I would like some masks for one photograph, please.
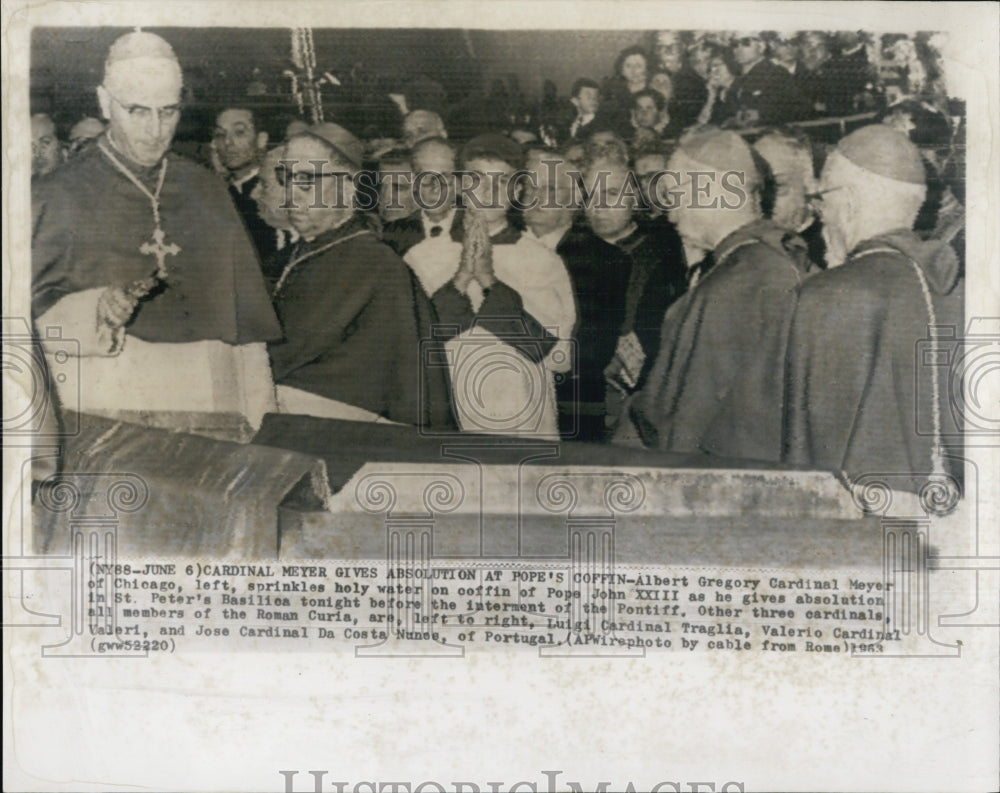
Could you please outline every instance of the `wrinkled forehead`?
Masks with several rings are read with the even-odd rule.
[[[120,104],[137,105],[152,108],[165,107],[178,104],[181,96],[182,78],[180,70],[176,63],[164,59],[152,58],[136,58],[112,65],[105,73],[104,86]]]

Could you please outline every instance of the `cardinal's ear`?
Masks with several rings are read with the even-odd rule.
[[[101,109],[102,115],[105,119],[110,120],[111,97],[109,92],[102,86],[97,86],[96,91],[99,104]]]

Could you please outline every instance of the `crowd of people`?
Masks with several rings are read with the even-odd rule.
[[[923,376],[915,350],[933,325],[963,326],[963,195],[952,119],[924,97],[907,97],[888,105],[858,34],[683,34],[664,31],[620,53],[612,80],[579,77],[566,104],[553,100],[528,117],[458,140],[441,111],[402,104],[396,135],[363,138],[341,123],[293,121],[278,136],[250,99],[221,106],[204,138],[206,168],[170,151],[181,108],[182,72],[169,43],[150,33],[128,33],[111,46],[98,96],[105,121],[83,119],[69,154],[61,155],[50,118],[33,116],[33,310],[38,333],[56,324],[81,341],[85,409],[140,418],[152,411],[185,430],[191,414],[238,412],[252,428],[266,411],[417,426],[423,431],[503,434],[639,446],[668,452],[804,465],[859,475],[877,470],[912,474],[914,486],[949,467],[944,439],[956,433],[943,374]],[[822,115],[874,114],[837,141],[811,138],[793,124]]]

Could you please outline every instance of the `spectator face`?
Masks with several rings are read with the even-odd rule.
[[[588,188],[592,188],[596,185],[596,192],[587,203],[585,210],[587,219],[594,233],[603,237],[613,237],[629,227],[636,206],[634,198],[622,194],[628,180],[628,171],[619,164],[605,160],[594,163],[588,170],[585,178]],[[605,178],[600,178],[603,173]]]
[[[659,66],[672,75],[681,70],[683,64],[681,43],[676,34],[671,32],[659,32],[657,36],[654,51],[659,62]]]
[[[717,56],[711,59],[709,66],[709,73],[708,84],[712,86],[726,88],[730,87],[735,80],[735,76],[731,73],[725,59]]]
[[[455,155],[448,146],[428,144],[414,155],[413,163],[416,174],[427,173],[434,175],[421,177],[417,187],[418,205],[433,218],[446,216],[454,204],[454,181]]]
[[[467,161],[464,169],[475,175],[471,178],[476,180],[472,193],[477,200],[471,207],[482,216],[488,226],[498,225],[505,220],[510,203],[507,193],[508,184],[512,169],[506,162],[497,159],[478,157]]]
[[[256,202],[260,217],[269,225],[278,229],[286,229],[290,227],[290,223],[287,209],[280,208],[285,198],[285,189],[278,181],[275,170],[279,165],[283,152],[283,148],[278,148],[266,155],[262,161],[258,180],[251,193],[251,198]]]
[[[565,162],[555,159],[546,164],[546,153],[529,160],[527,169],[534,178],[534,184],[525,179],[521,200],[527,205],[536,204],[533,208],[525,210],[524,217],[528,226],[538,237],[570,225],[575,208],[573,204],[577,197]]]
[[[221,162],[226,169],[232,172],[251,167],[256,163],[267,143],[267,133],[257,133],[251,111],[242,109],[227,109],[218,116],[213,137],[213,142]]]
[[[652,213],[656,213],[656,206],[649,191],[653,174],[666,170],[667,158],[661,154],[649,154],[638,157],[635,161],[634,169],[644,200],[651,208]],[[665,180],[661,179],[660,184]]]
[[[812,174],[812,165],[809,153],[797,149],[787,141],[774,135],[760,139],[754,147],[770,166],[775,184],[775,196],[772,219],[776,224],[788,230],[797,231],[809,221],[811,211],[807,203],[806,194],[814,189]]]
[[[32,176],[44,175],[52,172],[61,163],[61,152],[54,124],[47,115],[36,115],[31,118],[32,144]]]
[[[798,44],[792,40],[785,40],[777,39],[772,45],[773,57],[777,62],[790,65],[795,63],[799,59],[800,55]]]
[[[98,87],[98,96],[104,116],[109,120],[109,136],[120,152],[139,166],[152,167],[159,162],[170,146],[180,118],[181,76],[175,69],[166,66],[161,70],[143,72],[139,75],[116,70],[113,91],[105,86]]]
[[[709,77],[710,55],[710,50],[704,46],[695,46],[689,53],[689,63],[691,67],[702,79],[707,81]]]
[[[591,135],[585,145],[585,158],[593,161],[607,159],[614,159],[623,165],[627,163],[628,157],[628,147],[614,131],[602,130]]]
[[[809,32],[802,38],[801,55],[804,67],[809,71],[813,71],[829,58],[829,50],[826,38],[822,33],[816,32]]]
[[[641,129],[652,129],[657,122],[659,113],[654,100],[648,96],[644,96],[637,99],[633,104],[632,117],[634,126]]]
[[[751,35],[737,37],[733,43],[733,51],[736,62],[742,67],[749,66],[762,58],[765,50],[764,44],[758,37]]]
[[[599,107],[599,90],[593,87],[585,86],[578,91],[576,96],[571,99],[573,103],[581,114],[586,115],[596,114]]]
[[[650,80],[649,87],[659,93],[664,97],[664,101],[668,103],[673,99],[673,82],[669,74],[665,72],[657,72]]]
[[[621,74],[629,85],[645,85],[647,74],[647,65],[645,57],[637,53],[628,56],[622,63],[621,68]]]
[[[412,169],[410,163],[394,163],[386,165],[380,169],[379,198],[379,214],[383,221],[388,223],[406,217],[416,211],[417,205],[413,198]]]
[[[286,146],[283,159],[289,162],[288,171],[284,171],[284,196],[290,200],[291,207],[288,211],[290,222],[307,240],[335,227],[347,219],[353,212],[354,187],[352,179],[341,164],[331,161],[330,153],[322,142],[306,135],[293,138]]]

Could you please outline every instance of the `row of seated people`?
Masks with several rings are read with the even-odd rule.
[[[224,247],[240,277],[198,292],[196,281],[212,275],[205,269],[170,270],[166,256],[220,254],[222,227],[191,236],[213,187],[163,189],[169,133],[152,145],[140,134],[148,104],[124,105],[119,96],[148,89],[123,67],[102,94],[112,128],[72,167],[37,184],[33,257],[36,321],[71,305],[83,318],[93,299],[111,356],[141,327],[151,341],[189,342],[183,327],[166,322],[170,310],[198,314],[213,339],[264,339],[279,410],[290,413],[544,438],[568,437],[769,461],[783,460],[856,473],[883,467],[918,472],[943,466],[942,440],[951,430],[941,376],[927,390],[912,352],[930,325],[961,324],[962,272],[952,241],[960,221],[921,236],[913,229],[927,198],[925,160],[904,134],[881,123],[851,133],[826,155],[817,185],[808,145],[786,132],[762,137],[753,149],[736,133],[711,127],[688,134],[673,151],[654,146],[631,152],[615,135],[592,135],[579,151],[527,148],[498,132],[479,136],[457,149],[439,134],[419,140],[409,152],[414,211],[381,224],[364,199],[400,179],[367,180],[362,141],[335,123],[306,127],[269,152],[250,112],[232,107],[219,115],[213,143],[234,200],[249,198],[275,247],[264,263],[279,331],[274,332],[246,273],[245,242]],[[66,233],[86,209],[73,202],[118,173],[153,203],[154,239],[134,249],[157,260],[157,277],[100,289],[102,237],[93,237],[93,262],[81,272],[64,249],[68,240],[80,254],[96,225]],[[157,51],[171,97],[179,89],[179,66],[158,36],[134,35]],[[184,245],[166,244],[160,218],[169,199],[191,227],[172,227]],[[127,211],[138,225],[150,208],[132,201]],[[152,355],[153,347],[132,339],[125,351]],[[204,180],[175,160],[189,186]],[[125,224],[118,259],[136,258],[124,236]],[[809,254],[822,244],[826,270]],[[241,329],[253,314],[261,318],[249,331]],[[136,357],[136,375],[151,364]]]

